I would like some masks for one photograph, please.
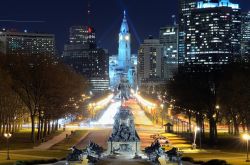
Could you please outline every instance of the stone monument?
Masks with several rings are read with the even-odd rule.
[[[135,129],[134,119],[133,115],[129,109],[125,107],[121,107],[120,109],[115,116],[114,119],[115,120],[112,133],[108,141],[108,148],[107,152],[110,154],[116,153],[125,154],[136,154],[140,152],[140,139]]]

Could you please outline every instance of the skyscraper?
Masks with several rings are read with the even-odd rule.
[[[185,62],[186,50],[186,44],[187,32],[189,28],[191,19],[192,19],[191,16],[192,11],[197,7],[197,0],[178,0],[179,2],[179,38],[178,52],[179,56],[179,64],[183,64]]]
[[[84,26],[72,26],[74,27],[70,27],[69,44],[65,44],[64,49],[63,55],[63,60],[78,72],[82,74],[87,78],[95,76],[97,73],[94,72],[94,68],[96,67],[94,63],[93,57],[95,57],[97,53],[96,46],[95,35],[94,31],[95,31],[92,27]]]
[[[95,29],[89,26],[74,26],[70,27],[70,38],[69,40],[70,44],[75,44],[73,45],[80,44],[86,44],[86,43],[95,45],[96,43]]]
[[[141,44],[139,49],[138,56],[138,77],[139,85],[142,86],[155,86],[155,84],[161,83],[163,76],[163,65],[162,61],[163,57],[163,44],[160,44],[160,43],[159,39],[155,39],[151,36],[143,41],[145,42]]]
[[[69,65],[78,72],[88,79],[91,85],[92,92],[101,92],[109,89],[108,65],[108,52],[100,48],[97,48],[95,38],[95,32],[94,28],[87,26],[74,26],[70,28],[70,32],[69,43],[65,45],[64,50],[62,57],[65,63]]]
[[[188,29],[186,33],[186,52],[185,63],[188,67],[187,68],[192,70],[192,66],[198,65],[203,67],[206,71],[210,71],[216,69],[220,69],[222,65],[234,60],[240,57],[240,47],[241,33],[240,35],[241,28],[240,9],[238,4],[234,4],[226,0],[220,0],[216,2],[215,1],[211,2],[203,1],[197,3],[197,8],[192,10],[191,15],[190,24]]]
[[[163,60],[163,75],[164,79],[168,80],[172,78],[174,74],[178,69],[178,44],[179,30],[178,25],[171,25],[173,26],[168,26],[160,28],[160,43],[163,44],[164,49]]]
[[[242,14],[242,26],[241,30],[242,28],[241,34],[242,32],[241,48],[241,53],[244,59],[249,60],[250,54],[250,10],[249,12],[243,13]]]
[[[34,33],[23,32],[11,31],[3,31],[1,32],[0,33],[0,52],[6,54],[11,55],[55,55],[55,38],[54,34]]]

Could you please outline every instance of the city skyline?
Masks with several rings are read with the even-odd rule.
[[[115,0],[103,1],[91,0],[91,24],[96,30],[97,40],[98,46],[108,49],[111,54],[117,54],[117,49],[115,49],[118,44],[118,37],[117,33],[119,32],[120,20],[123,14],[124,8],[127,12],[129,23],[131,27],[132,39],[132,53],[136,53],[140,43],[149,35],[153,35],[154,37],[158,38],[160,27],[173,24],[173,20],[171,16],[178,14],[178,1],[170,3],[163,0],[159,0],[155,1],[151,0],[144,1],[138,0],[135,2],[131,0],[121,1],[123,0]],[[60,54],[62,53],[63,45],[68,41],[69,31],[69,27],[76,25],[86,25],[88,21],[87,16],[87,12],[88,0],[76,0],[73,4],[66,0],[52,2],[47,0],[34,2],[27,0],[20,2],[16,0],[12,0],[3,2],[3,6],[7,6],[0,11],[1,15],[1,20],[33,21],[36,22],[14,22],[2,21],[0,27],[1,28],[16,29],[19,31],[27,30],[33,32],[42,32],[55,34],[57,48]],[[234,3],[239,3],[243,11],[247,11],[250,5],[246,0],[233,0]],[[13,12],[8,11],[9,8],[15,8]],[[162,18],[160,19],[154,19],[156,18]]]
[[[35,0],[9,0],[2,3],[0,22],[0,164],[8,165],[19,164],[76,165],[80,164],[113,165],[178,165],[250,165],[250,25],[250,0],[82,0]]]

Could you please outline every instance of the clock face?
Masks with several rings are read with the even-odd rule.
[[[127,41],[130,39],[129,35],[126,35],[125,37],[125,41],[126,39]]]

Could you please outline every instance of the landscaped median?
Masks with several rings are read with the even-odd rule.
[[[42,143],[40,142],[42,141],[38,141],[35,143],[32,142],[30,136],[30,129],[24,129],[12,134],[12,136],[9,140],[10,144],[10,149],[13,150],[31,149],[36,146]],[[6,150],[7,146],[6,143],[6,139],[3,137],[1,137],[0,140],[0,146],[1,146],[0,150]],[[46,139],[47,141],[51,139],[55,136],[60,135],[58,134],[62,133],[62,130],[52,133],[46,137]]]
[[[0,165],[12,165],[16,163],[18,161],[26,161],[31,162],[39,160],[40,162],[45,161],[59,160],[63,159],[67,155],[68,151],[62,151],[46,150],[42,151],[32,150],[14,150],[16,151],[11,151],[10,156],[11,160],[6,160],[6,152],[1,152],[0,155]]]
[[[228,164],[233,165],[248,165],[250,164],[245,161],[246,159],[246,154],[242,152],[239,152],[239,150],[235,150],[235,152],[232,151],[234,150],[230,150],[230,152],[227,152],[219,150],[213,150],[209,149],[203,150],[196,149],[198,150],[191,150],[191,146],[190,142],[189,142],[183,138],[180,137],[174,134],[168,133],[164,133],[160,135],[167,137],[170,142],[171,146],[176,147],[183,151],[183,157],[184,161],[190,161],[190,162],[198,164],[202,162],[207,162],[207,164],[212,163],[216,162],[214,161],[221,162],[226,161]],[[219,160],[214,160],[214,159],[218,159]],[[213,160],[214,162],[210,161]],[[237,146],[240,147],[240,145]]]
[[[199,153],[184,153],[183,156],[187,158],[192,158],[195,162],[200,161],[207,162],[207,161],[215,159],[224,160],[229,164],[232,165],[249,165],[249,162],[246,162],[246,155],[244,154],[234,153],[224,152],[213,150],[208,150],[207,152]]]

